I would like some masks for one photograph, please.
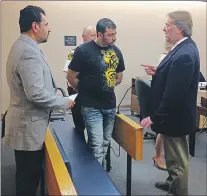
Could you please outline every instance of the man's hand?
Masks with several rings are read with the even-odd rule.
[[[79,74],[79,72],[75,72],[70,69],[68,69],[67,78],[68,81],[73,88],[77,89],[78,83],[79,81],[77,77]]]
[[[140,65],[143,66],[145,70],[148,75],[154,76],[157,69],[157,67],[156,66],[148,65]]]
[[[146,128],[150,127],[153,122],[151,121],[150,117],[146,117],[148,118],[144,118],[141,122],[141,126],[145,128]]]
[[[73,100],[69,99],[68,104],[68,108],[71,109],[75,104],[75,102]]]

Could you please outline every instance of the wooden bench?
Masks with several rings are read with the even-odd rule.
[[[45,150],[45,172],[46,178],[47,190],[48,196],[52,196],[57,195],[61,196],[64,195],[77,195],[77,193],[73,184],[67,168],[64,161],[60,151],[57,145],[54,137],[50,129],[51,128],[48,128],[46,133]]]
[[[46,141],[47,145],[46,149],[51,156],[46,158],[47,172],[47,181],[51,195],[64,195],[64,193],[68,191],[68,195],[71,194],[76,195],[121,195],[120,193],[113,183],[108,175],[100,164],[94,157],[87,144],[83,142],[81,138],[76,131],[71,125],[73,124],[72,121],[65,120],[65,121],[59,120],[61,121],[55,121],[50,123],[50,130],[47,131]],[[60,173],[59,169],[55,172],[51,172],[51,164],[53,167],[62,168]],[[64,160],[69,163],[71,172],[66,168],[66,164],[64,164]],[[57,174],[60,174],[66,177],[57,178]],[[52,148],[56,149],[55,152],[50,152]],[[65,179],[64,185],[59,184]],[[56,188],[52,188],[53,184],[56,184]],[[53,140],[53,144],[51,144],[50,140]],[[59,190],[59,194],[54,194],[58,192]],[[62,149],[58,152],[58,149]],[[49,163],[53,161],[53,164]]]

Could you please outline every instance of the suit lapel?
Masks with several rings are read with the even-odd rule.
[[[190,38],[189,38],[185,40],[178,45],[171,51],[167,54],[165,58],[162,60],[157,68],[157,71],[165,64],[169,61],[174,54],[186,43],[187,43],[192,39]]]
[[[51,72],[51,70],[46,60],[45,59],[44,55],[38,46],[38,45],[34,40],[29,37],[25,35],[21,35],[19,39],[20,39],[29,43],[40,53],[40,55],[45,62],[48,67],[49,68],[52,80],[52,81],[54,88],[57,88]]]
[[[57,88],[54,80],[52,74],[50,67],[45,59],[45,57],[42,51],[39,49],[40,50],[40,54],[43,60],[44,60],[50,71],[51,76],[52,80],[52,81],[54,88]]]

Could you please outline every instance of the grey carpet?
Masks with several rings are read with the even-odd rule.
[[[152,140],[144,140],[144,159],[141,161],[132,161],[132,195],[166,195],[166,192],[160,190],[154,187],[154,183],[157,181],[164,181],[167,176],[167,171],[162,171],[153,166],[152,155],[153,157],[155,142]],[[207,195],[207,187],[206,189],[207,180],[207,133],[205,132],[197,135],[196,138],[196,148],[195,157],[190,158],[189,185],[189,195]],[[7,147],[2,145],[1,152],[1,190],[2,196],[10,196],[14,195],[15,191],[15,173],[14,154],[13,150],[12,150]],[[111,161],[112,169],[109,174],[109,175],[114,183],[123,195],[127,194],[126,193],[126,167],[127,155],[125,151],[121,147],[120,157],[116,157],[111,150]],[[121,112],[124,113],[137,122],[139,122],[138,118],[134,116],[130,116],[130,112],[125,110]],[[112,140],[112,146],[116,154],[118,154],[118,144]]]

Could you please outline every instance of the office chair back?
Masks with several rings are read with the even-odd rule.
[[[137,79],[135,83],[137,98],[138,96],[138,101],[140,108],[140,114],[141,118],[144,118],[150,116],[151,112],[151,100],[150,102],[151,94],[151,81],[147,80],[139,79]]]

